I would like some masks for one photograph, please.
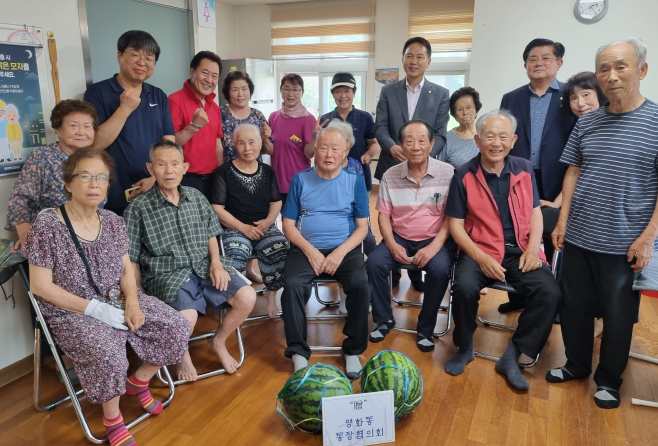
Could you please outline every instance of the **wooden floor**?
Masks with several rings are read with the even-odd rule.
[[[437,348],[431,353],[421,353],[415,346],[415,336],[391,332],[383,343],[371,344],[362,356],[362,363],[384,348],[404,352],[419,366],[424,380],[424,397],[416,411],[398,423],[396,429],[396,445],[422,445],[658,445],[658,409],[630,405],[632,397],[658,401],[658,366],[630,359],[621,393],[623,402],[619,409],[603,411],[593,403],[594,382],[588,380],[550,386],[543,378],[547,370],[563,364],[565,359],[559,324],[555,325],[538,365],[522,372],[531,385],[528,392],[514,391],[495,370],[493,361],[477,357],[460,377],[452,377],[443,372],[443,365],[455,350],[450,333],[437,341]],[[178,387],[172,404],[159,416],[148,420],[131,430],[140,446],[227,445],[322,445],[322,436],[299,432],[289,433],[275,407],[276,395],[292,372],[292,362],[283,356],[285,342],[283,322],[278,319],[252,322],[242,327],[247,358],[235,375],[223,375]],[[32,374],[0,388],[0,445],[54,445],[87,444],[71,406],[68,402],[47,413],[37,412],[32,405]],[[633,352],[658,356],[658,300],[643,297],[639,322],[635,329]],[[509,340],[510,332],[480,326],[476,332],[475,347],[481,351],[501,355]],[[309,343],[340,344],[342,321],[309,322]],[[506,293],[493,291],[481,301],[480,315],[488,319],[515,325],[519,314],[501,315],[496,310],[498,304],[506,301]],[[42,391],[44,401],[63,395],[64,391],[52,372],[52,363],[45,366]],[[199,372],[218,367],[202,341],[190,348]],[[414,327],[419,309],[395,306],[394,311],[399,326]],[[100,405],[90,405],[83,397],[83,406],[93,429],[99,436],[102,432]],[[124,418],[129,419],[142,412],[136,398],[126,396],[121,400]],[[311,362],[324,362],[345,368],[341,354],[313,354]],[[420,294],[410,289],[405,275],[396,295],[418,301]],[[198,333],[214,329],[213,320],[204,318],[199,321]],[[320,289],[324,298],[336,297],[336,287],[324,286]],[[310,300],[308,312],[333,311]],[[152,384],[154,396],[163,398],[166,393],[162,384]],[[264,298],[260,297],[255,313],[265,312]],[[437,326],[445,326],[446,316],[440,315]],[[231,350],[237,351],[233,338]]]

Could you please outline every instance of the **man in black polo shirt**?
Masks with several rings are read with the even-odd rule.
[[[167,96],[162,90],[144,82],[153,75],[155,66],[160,54],[160,47],[149,33],[142,31],[127,31],[117,41],[119,72],[111,78],[94,84],[85,92],[84,100],[90,102],[96,108],[100,124],[95,136],[94,147],[98,149],[106,149],[113,158],[117,166],[117,178],[112,184],[108,192],[108,199],[105,209],[111,210],[121,216],[128,204],[125,193],[127,189],[138,187],[130,193],[130,200],[154,186],[155,180],[148,172],[146,165],[149,160],[149,149],[152,144],[163,139],[175,141],[175,134]]]

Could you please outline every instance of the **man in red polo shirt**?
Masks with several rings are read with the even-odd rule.
[[[223,134],[219,106],[214,102],[215,92],[221,70],[221,60],[215,53],[208,51],[201,51],[194,56],[190,64],[190,79],[184,82],[183,88],[169,96],[169,102],[175,133],[176,142],[183,147],[185,162],[189,163],[189,168],[180,185],[194,187],[208,197],[210,192],[210,175],[223,161],[223,151],[221,140]]]

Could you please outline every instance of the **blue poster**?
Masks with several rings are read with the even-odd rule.
[[[46,137],[36,58],[38,47],[0,43],[0,176],[5,175],[19,173],[27,156],[31,153],[33,149],[46,144]]]

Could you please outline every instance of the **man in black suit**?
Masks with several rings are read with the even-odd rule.
[[[377,108],[375,129],[376,138],[381,147],[381,151],[374,176],[380,181],[385,171],[406,159],[398,142],[400,138],[399,131],[405,122],[412,120],[423,120],[430,124],[433,130],[435,143],[430,156],[435,158],[443,149],[446,142],[447,124],[449,120],[449,91],[445,88],[430,82],[423,76],[430,65],[432,52],[430,42],[421,37],[414,37],[407,40],[403,48],[403,67],[407,78],[387,85],[382,88]],[[416,290],[423,291],[424,287],[420,271],[414,271],[409,274],[412,284]],[[400,270],[394,270],[393,282],[399,282]]]
[[[522,86],[504,95],[501,104],[501,108],[507,109],[517,118],[518,124],[516,131],[517,139],[512,155],[532,160],[539,194],[544,222],[544,248],[548,262],[552,261],[554,250],[550,241],[550,235],[556,224],[562,200],[562,184],[566,171],[566,166],[558,162],[577,119],[567,110],[561,109],[561,100],[564,84],[556,79],[557,74],[563,63],[565,49],[562,44],[548,39],[539,38],[531,41],[526,47],[523,53],[524,64],[530,83]],[[524,306],[522,299],[510,294],[510,302],[499,307],[499,312],[512,311]]]

